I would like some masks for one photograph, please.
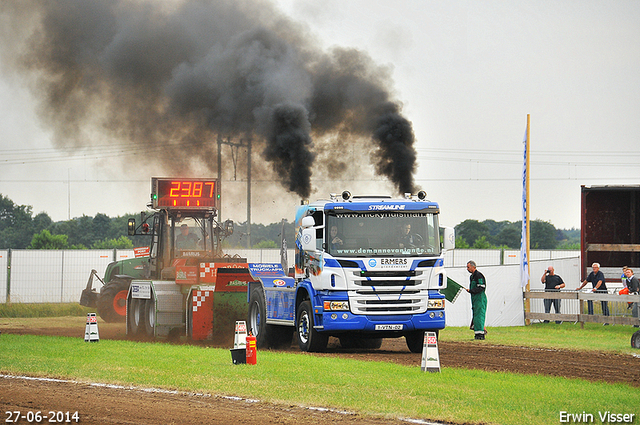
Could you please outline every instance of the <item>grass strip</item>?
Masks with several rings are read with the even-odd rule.
[[[86,313],[95,312],[95,308],[83,307],[76,303],[0,303],[0,318],[27,318],[50,317],[75,316],[86,316]]]
[[[258,353],[258,365],[232,365],[229,350],[197,346],[102,340],[98,343],[86,343],[80,338],[3,334],[0,338],[0,371],[4,373],[152,387],[254,398],[266,401],[343,409],[370,415],[405,417],[461,423],[540,424],[559,423],[561,412],[590,413],[597,417],[598,412],[631,413],[640,414],[640,405],[628,401],[640,399],[640,389],[622,384],[609,384],[543,376],[488,372],[444,367],[441,373],[423,373],[418,365],[410,367],[387,363],[314,356],[303,353],[286,353],[263,350]]]

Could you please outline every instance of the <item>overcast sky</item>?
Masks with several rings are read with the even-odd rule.
[[[352,47],[367,52],[377,63],[391,68],[396,98],[402,102],[404,115],[413,123],[418,159],[416,181],[441,208],[441,224],[453,226],[467,219],[518,221],[521,217],[523,137],[528,113],[531,117],[531,219],[547,220],[559,228],[580,227],[580,185],[640,185],[640,6],[640,1],[413,1],[329,0],[317,1],[279,0],[278,5],[285,14],[306,27],[325,49],[333,46]],[[56,221],[100,212],[112,216],[141,211],[148,201],[150,176],[163,174],[158,168],[135,174],[124,173],[115,164],[127,151],[71,156],[53,147],[50,130],[43,126],[35,111],[35,101],[20,75],[4,70],[0,84],[0,192],[20,205],[32,205],[34,213],[45,211]],[[284,218],[293,219],[297,196],[283,194],[254,200],[252,221],[268,223]],[[236,196],[225,217],[240,222],[246,220],[245,199]],[[368,183],[367,192],[389,194],[390,186],[377,178]],[[323,184],[334,192],[353,190],[348,181]],[[222,189],[244,184],[228,173]],[[311,197],[324,197],[326,193],[314,193]]]

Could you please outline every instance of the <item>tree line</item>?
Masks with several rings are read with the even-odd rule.
[[[55,222],[44,212],[34,215],[31,206],[15,204],[11,199],[0,194],[0,249],[130,249],[134,247],[148,245],[148,236],[128,236],[127,223],[130,218],[140,219],[138,214],[130,214],[116,217],[112,217],[99,213],[94,217],[84,216],[65,221]],[[456,226],[456,247],[482,249],[501,248],[520,249],[521,222],[466,220]],[[579,229],[564,230],[557,229],[550,223],[538,220],[530,221],[531,229],[531,249],[579,249]],[[282,223],[265,224],[251,224],[251,248],[280,248],[281,235],[283,228]],[[223,247],[234,248],[246,248],[248,239],[248,227],[246,223],[236,223],[234,233],[223,242]],[[294,240],[294,224],[284,220],[284,232],[288,247],[292,248]]]
[[[129,236],[127,223],[130,218],[139,219],[139,214],[129,214],[113,218],[99,212],[93,217],[83,215],[66,221],[54,222],[47,213],[42,212],[35,215],[31,206],[16,204],[10,199],[0,193],[0,249],[128,249],[149,244],[148,236]],[[251,243],[253,248],[280,248],[282,223],[274,223],[269,225],[251,224]],[[246,223],[236,224],[234,233],[223,242],[223,246],[246,248],[248,239]],[[293,224],[285,222],[285,230],[288,246],[293,247]]]
[[[487,220],[481,221],[468,219],[455,226],[456,234],[456,248],[493,249],[501,248],[514,249],[521,249],[522,220],[516,222]],[[556,229],[554,225],[549,222],[538,220],[530,220],[530,249],[580,249],[580,229]]]

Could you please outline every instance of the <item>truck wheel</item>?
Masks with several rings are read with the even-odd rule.
[[[635,348],[640,349],[640,331],[636,331],[632,336],[631,340],[631,344],[632,348]]]
[[[107,322],[111,323],[118,322],[124,322],[126,318],[126,303],[129,287],[129,280],[114,279],[102,287],[100,292],[98,295],[96,305],[97,311],[101,318]]]
[[[296,321],[296,329],[299,347],[302,351],[309,352],[320,352],[326,349],[328,341],[328,336],[319,332],[314,329],[314,321],[313,312],[310,300],[305,300],[299,306]]]
[[[264,296],[262,290],[257,288],[251,291],[249,303],[248,314],[249,333],[250,331],[256,338],[256,343],[258,348],[266,348],[268,344],[267,335],[266,316],[266,312]]]
[[[427,332],[422,330],[420,331],[414,331],[409,334],[405,335],[406,342],[409,349],[412,353],[421,353],[423,349],[424,339],[424,333]],[[430,330],[430,332],[435,332],[437,338],[439,335],[439,330]]]
[[[129,303],[128,321],[129,329],[132,335],[138,335],[143,328],[144,324],[144,300],[133,298]]]
[[[293,327],[272,325],[266,324],[266,310],[264,296],[261,289],[256,288],[251,292],[248,317],[249,329],[256,338],[257,348],[280,348],[291,345],[293,334]]]
[[[144,330],[147,336],[151,337],[155,337],[156,313],[155,304],[155,300],[152,295],[152,298],[144,301]]]

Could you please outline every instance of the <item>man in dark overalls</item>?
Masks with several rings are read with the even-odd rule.
[[[467,263],[467,269],[470,274],[470,284],[467,290],[471,295],[473,317],[472,322],[474,332],[476,340],[484,340],[486,332],[484,327],[486,312],[487,300],[485,292],[486,290],[486,281],[484,275],[476,269],[476,263],[472,260]]]

